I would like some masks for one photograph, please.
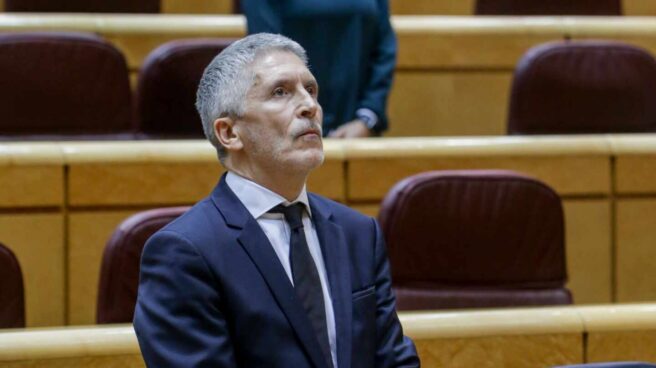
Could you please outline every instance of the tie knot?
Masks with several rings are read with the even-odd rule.
[[[305,204],[298,202],[289,206],[278,205],[267,212],[274,213],[281,213],[283,214],[291,229],[294,230],[300,227],[303,227],[302,220],[302,216]]]

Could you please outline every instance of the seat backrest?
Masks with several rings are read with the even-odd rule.
[[[2,117],[0,124],[0,139],[14,139],[26,136],[45,136],[49,138],[56,136],[129,133],[132,129],[131,108],[131,98],[128,73],[125,58],[117,49],[102,39],[92,34],[51,32],[53,33],[22,33],[0,34],[0,110]]]
[[[597,16],[608,15],[622,15],[621,0],[476,0],[475,14],[480,15],[586,15],[593,15]]]
[[[131,216],[119,225],[106,245],[102,261],[98,293],[97,314],[97,323],[101,324],[112,323],[125,323],[132,322],[137,295],[139,276],[140,260],[143,248],[147,240],[157,231],[187,211],[189,207],[171,207],[144,211]]]
[[[149,54],[144,63],[140,74],[137,93],[138,131],[148,137],[163,138],[182,138],[187,137],[200,138],[204,137],[201,121],[195,108],[196,94],[201,77],[206,67],[218,53],[235,40],[229,39],[190,39],[173,41],[161,45]]]
[[[68,13],[73,12],[96,13],[160,13],[160,0],[56,0],[5,0],[4,11],[13,12],[64,12]]]
[[[4,245],[0,243],[0,328],[20,328],[25,327],[24,287],[21,269],[18,260],[10,249]]]
[[[560,198],[551,188],[535,179],[511,171],[472,170],[468,171],[433,171],[412,176],[396,184],[385,197],[380,212],[380,222],[387,243],[394,284],[397,291],[398,305],[400,309],[430,309],[562,304],[571,303],[571,296],[564,286],[566,279],[563,212]]]
[[[508,123],[508,134],[550,134],[656,132],[656,61],[647,51],[624,43],[607,41],[572,41],[541,44],[531,49],[522,57],[516,68],[511,92]]]

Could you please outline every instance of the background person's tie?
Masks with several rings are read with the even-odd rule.
[[[329,367],[333,367],[330,347],[328,339],[325,308],[322,288],[317,268],[309,250],[305,236],[302,218],[304,204],[296,203],[288,207],[279,205],[270,210],[271,213],[282,213],[291,229],[290,246],[290,261],[294,286],[296,293],[304,308],[314,329],[316,335]]]

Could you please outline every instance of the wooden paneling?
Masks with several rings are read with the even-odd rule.
[[[390,137],[409,136],[492,135],[500,135],[506,132],[507,103],[511,80],[511,71],[499,72],[472,72],[410,71],[402,70],[396,74],[389,104],[390,129],[385,135]]]
[[[65,322],[65,271],[64,222],[63,215],[56,213],[24,213],[20,214],[0,214],[0,241],[10,248],[16,254],[22,270],[24,282],[26,314],[26,323],[28,327],[49,326],[62,326]]]
[[[572,291],[575,304],[606,303],[612,302],[612,289],[611,278],[612,262],[611,239],[611,207],[609,199],[587,199],[583,200],[567,199],[563,201],[565,217],[566,243],[566,256],[569,281],[567,286]],[[606,229],[600,232],[599,229]]]
[[[454,70],[473,69],[512,70],[521,56],[531,47],[544,42],[562,40],[566,34],[555,27],[535,32],[528,29],[522,30],[520,25],[515,29],[500,29],[496,32],[485,32],[484,29],[456,31],[467,23],[472,24],[468,18],[458,18],[452,19],[441,17],[417,19],[410,18],[396,18],[394,24],[397,28],[398,50],[398,60],[397,69],[413,69],[446,68]],[[488,19],[476,26],[487,26],[501,25],[505,20],[492,20]],[[421,27],[413,28],[424,24],[425,28]],[[456,29],[450,30],[450,24]],[[432,29],[432,25],[439,26]]]
[[[617,202],[617,237],[615,265],[617,272],[617,302],[642,301],[656,301],[656,267],[653,266],[656,259],[656,199],[649,199],[622,199]]]
[[[191,1],[185,0],[161,0],[161,13],[204,14],[230,14],[233,10],[233,0],[195,0]]]
[[[95,324],[96,318],[97,293],[102,256],[106,243],[117,226],[128,217],[137,211],[129,211],[76,212],[69,214],[69,248],[67,260],[68,278],[68,324],[75,325]]]
[[[348,198],[355,201],[364,200],[380,200],[394,184],[404,178],[421,172],[433,170],[475,169],[508,169],[534,176],[551,186],[562,195],[587,194],[609,194],[609,184],[610,176],[608,160],[603,157],[570,156],[556,157],[491,157],[487,156],[479,157],[457,157],[445,155],[445,157],[416,157],[410,156],[404,157],[355,159],[349,160],[348,173]],[[382,172],[386,175],[376,175]]]
[[[583,363],[582,334],[554,334],[552,335],[530,335],[440,339],[422,340],[416,341],[417,350],[423,367],[451,367],[455,368],[480,367],[510,367],[517,368],[548,367],[572,364]]]
[[[96,368],[140,368],[146,366],[140,354],[132,355],[115,355],[88,357],[84,356],[68,358],[50,359],[30,359],[15,361],[2,362],[1,366],[4,368],[68,368],[73,367]]]
[[[636,155],[621,155],[616,158],[616,188],[618,193],[625,194],[656,193],[656,153],[652,154]]]
[[[628,16],[652,16],[656,15],[656,3],[652,0],[622,0],[623,8],[623,13]]]
[[[454,15],[468,15],[473,13],[475,0],[460,0],[456,1],[450,0],[414,0],[410,1],[406,0],[390,0],[390,10],[392,14],[405,15],[431,14]]]
[[[63,177],[63,170],[62,166],[49,164],[50,165],[0,165],[0,208],[33,207],[62,206],[64,200]]]
[[[656,343],[656,331],[652,330],[650,331],[622,331],[592,332],[588,334],[588,345],[587,354],[589,362],[633,361],[639,361],[652,362],[656,361],[656,350],[652,348]]]
[[[341,201],[345,200],[345,183],[344,162],[340,159],[332,159],[327,157],[322,165],[318,168],[312,171],[308,179],[308,190],[317,193],[335,200]]]
[[[656,343],[656,323],[654,304],[620,304],[618,305],[603,305],[578,308],[577,310],[581,317],[587,332],[587,357],[589,362],[628,361],[656,361],[656,351],[652,348]]]
[[[70,191],[69,203],[74,206],[140,205],[172,205],[193,203],[208,195],[216,184],[223,169],[218,163],[203,163],[189,162],[187,163],[129,163],[117,164],[107,163],[70,165],[69,174]]]

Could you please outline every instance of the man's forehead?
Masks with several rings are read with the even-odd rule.
[[[288,77],[299,76],[313,79],[314,77],[305,64],[297,55],[289,51],[281,50],[272,50],[256,56],[256,57],[251,66],[256,78],[260,79],[266,76],[270,76],[274,74],[281,77],[287,76]]]

